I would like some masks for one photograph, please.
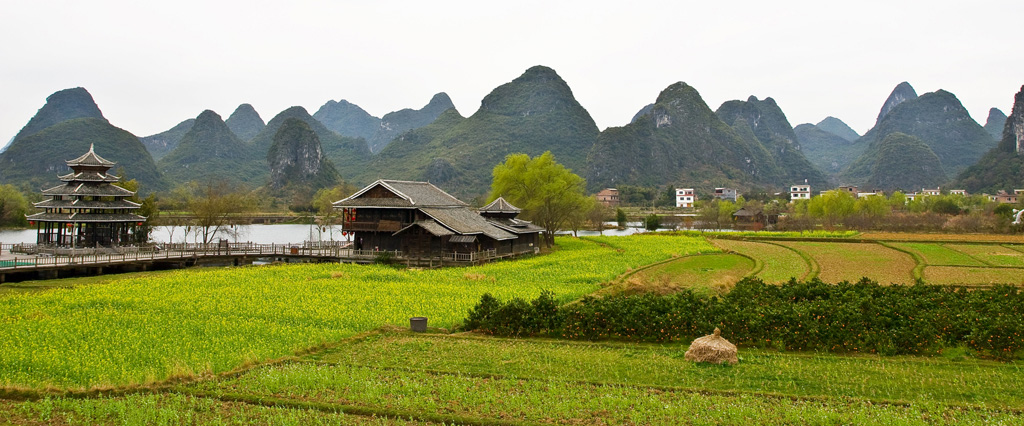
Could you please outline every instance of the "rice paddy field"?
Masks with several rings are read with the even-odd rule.
[[[728,290],[730,282],[751,274],[772,283],[817,277],[826,281],[857,280],[863,275],[882,282],[910,282],[919,277],[937,284],[984,285],[995,283],[1024,284],[1024,248],[1009,242],[890,241],[885,242],[805,241],[714,239],[713,244],[700,235],[652,235],[621,237],[557,238],[558,249],[545,255],[466,268],[427,270],[336,264],[198,269],[0,285],[0,424],[343,424],[347,425],[504,424],[1023,424],[1022,363],[981,360],[955,348],[933,357],[840,355],[741,349],[741,363],[732,367],[695,364],[682,360],[687,344],[592,343],[484,338],[471,334],[449,334],[485,292],[504,300],[515,297],[531,300],[547,289],[562,303],[607,291],[652,291],[690,288],[711,296]],[[412,315],[430,318],[430,334],[404,332]]]

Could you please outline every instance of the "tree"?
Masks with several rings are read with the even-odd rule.
[[[625,228],[627,224],[628,220],[626,213],[622,208],[616,208],[616,221],[619,228]]]
[[[523,209],[523,217],[546,229],[545,242],[548,247],[553,244],[555,232],[565,226],[573,214],[586,213],[585,209],[588,205],[590,198],[585,195],[586,181],[555,161],[554,157],[549,151],[545,153],[531,159],[527,154],[511,154],[507,156],[505,162],[497,165],[493,170],[493,178],[491,192],[491,200],[502,197]]]
[[[136,232],[133,236],[134,242],[137,244],[147,243],[153,230],[153,225],[160,215],[160,210],[157,205],[156,194],[152,193],[145,198],[140,198],[139,193],[140,183],[135,179],[125,180],[123,173],[118,175],[119,181],[112,184],[136,193],[128,199],[133,202],[141,204],[140,208],[137,210],[137,214],[146,218],[142,225],[136,228]],[[123,168],[118,171],[123,172]]]
[[[15,226],[25,226],[27,223],[25,215],[29,213],[31,209],[31,205],[20,191],[11,184],[0,185],[0,227]]]
[[[193,216],[192,225],[196,227],[197,237],[201,235],[203,244],[211,243],[219,233],[224,233],[228,228],[241,223],[244,219],[241,215],[251,211],[253,207],[252,197],[240,188],[233,188],[224,182],[209,183],[204,186],[192,184],[186,194],[186,204],[188,212]]]
[[[312,204],[317,213],[316,222],[320,232],[328,232],[331,240],[334,241],[334,227],[337,223],[341,213],[338,209],[334,208],[333,203],[347,197],[359,189],[352,185],[341,181],[340,184],[330,188],[323,188],[317,191],[313,197]]]
[[[652,213],[644,218],[644,226],[647,231],[656,231],[660,226],[661,222],[661,218],[656,214]]]
[[[610,214],[610,208],[594,198],[594,206],[587,215],[587,219],[602,236],[605,226],[605,222]]]
[[[821,219],[827,228],[832,229],[837,224],[854,212],[855,200],[851,194],[845,191],[834,190],[828,191],[823,194],[812,198],[808,204],[808,213],[813,217]]]

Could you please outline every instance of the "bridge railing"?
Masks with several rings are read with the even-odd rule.
[[[36,252],[35,256],[21,257],[15,256],[11,259],[0,260],[0,270],[37,268],[51,266],[92,265],[104,265],[133,262],[206,257],[247,255],[260,256],[299,256],[359,259],[367,260],[388,257],[395,261],[425,259],[417,255],[406,255],[400,251],[358,250],[338,244],[264,244],[242,243],[218,244],[174,243],[159,245],[149,248],[122,248],[118,251],[103,252],[91,249],[55,249],[50,253],[45,252],[49,248],[15,244],[11,246],[11,251]],[[495,249],[485,251],[461,253],[450,252],[440,255],[439,260],[454,262],[475,262],[499,257]]]

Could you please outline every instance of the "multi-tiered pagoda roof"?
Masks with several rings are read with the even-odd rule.
[[[64,184],[42,191],[48,199],[35,203],[35,207],[45,211],[26,217],[31,223],[38,226],[37,242],[41,244],[78,247],[109,246],[123,245],[132,241],[132,236],[146,218],[135,213],[141,205],[127,199],[136,193],[112,184],[120,179],[107,173],[116,163],[104,159],[95,153],[94,147],[90,146],[89,152],[75,159],[66,161],[71,173],[58,177]]]

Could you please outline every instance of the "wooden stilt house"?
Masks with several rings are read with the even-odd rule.
[[[428,182],[378,180],[349,197],[334,203],[335,208],[342,210],[342,228],[353,235],[354,250],[399,251],[405,256],[440,257],[457,253],[471,253],[486,252],[499,255],[533,252],[542,229],[526,222],[514,219],[519,210],[506,203],[499,206],[494,203],[478,213],[466,204]]]

